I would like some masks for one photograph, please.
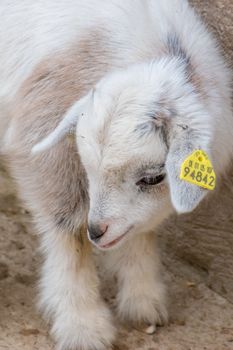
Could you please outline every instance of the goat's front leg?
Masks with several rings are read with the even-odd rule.
[[[91,250],[87,241],[85,232],[78,236],[56,232],[50,232],[43,235],[42,242],[42,249],[45,256],[45,261],[42,272],[41,283],[41,305],[45,312],[52,318],[53,322],[52,332],[58,345],[58,349],[71,350],[94,350],[110,349],[114,336],[114,328],[112,324],[111,316],[110,312],[102,300],[99,294],[99,282],[94,264],[92,258]]]
[[[165,289],[160,276],[160,263],[156,245],[156,237],[154,233],[149,233],[136,236],[124,244],[124,246],[110,253],[112,255],[108,257],[110,265],[117,272],[118,280],[118,310],[120,317],[132,323],[135,327],[148,333],[153,333],[156,329],[156,325],[161,325],[167,322],[168,316],[166,306]]]

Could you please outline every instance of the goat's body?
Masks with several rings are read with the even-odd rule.
[[[86,1],[62,1],[58,3],[54,1],[47,1],[33,2],[29,0],[19,2],[15,1],[1,5],[1,12],[0,81],[0,104],[5,106],[15,98],[18,90],[24,81],[31,76],[38,65],[42,62],[50,59],[54,61],[67,52],[82,45],[84,40],[88,37],[93,57],[108,64],[99,72],[92,66],[84,65],[87,70],[88,79],[93,86],[99,78],[108,72],[135,63],[152,60],[163,55],[167,52],[167,38],[171,35],[177,35],[187,56],[191,59],[197,82],[205,99],[216,130],[216,148],[214,154],[226,154],[223,140],[229,140],[228,131],[232,131],[232,119],[229,115],[230,95],[229,72],[226,68],[213,40],[188,5],[186,0],[167,1],[132,1],[109,1],[101,4],[98,0]],[[3,133],[3,125],[9,125],[3,119],[7,118],[6,113],[0,113],[0,124]],[[222,161],[218,168],[222,169],[228,160],[227,155],[225,160],[223,156],[216,157]],[[221,93],[222,100],[218,101],[219,92]],[[95,47],[96,39],[100,43]],[[92,80],[88,75],[93,75]],[[1,108],[4,112],[7,108]]]
[[[83,96],[107,73],[136,64],[152,61],[163,56],[184,55],[188,59],[190,81],[200,97],[211,118],[209,127],[213,130],[215,142],[212,147],[212,156],[217,173],[224,171],[232,153],[233,145],[232,135],[233,123],[231,112],[229,74],[214,42],[185,0],[113,0],[104,2],[100,0],[37,1],[25,0],[3,1],[0,7],[0,135],[3,139],[2,150],[9,160],[13,175],[18,181],[21,194],[37,218],[39,230],[44,234],[43,248],[47,256],[42,279],[42,303],[47,312],[55,319],[54,333],[60,345],[72,349],[102,349],[112,341],[113,332],[106,309],[100,299],[97,287],[98,283],[91,258],[83,247],[84,253],[76,252],[76,237],[69,235],[79,231],[86,219],[88,208],[88,199],[86,175],[72,140],[67,138],[45,156],[32,157],[30,152],[33,145],[55,128],[68,108],[79,98]],[[144,321],[151,323],[161,322],[166,319],[162,288],[159,278],[155,281],[153,276],[158,275],[157,261],[153,256],[153,238],[136,239],[124,256],[117,252],[112,256],[122,289],[119,295],[120,313],[137,322]],[[125,266],[131,259],[138,260],[147,290],[143,291],[137,285],[138,274],[137,267],[127,267],[133,280],[131,288],[127,282]],[[139,260],[144,251],[146,256],[144,264]],[[85,298],[90,305],[85,307],[81,304]],[[142,294],[146,302],[140,307]],[[93,295],[87,291],[91,283]],[[77,327],[86,332],[78,334]],[[100,324],[94,325],[99,316]],[[99,303],[95,313],[92,309]],[[68,302],[63,296],[67,293]],[[82,276],[85,271],[86,279]]]

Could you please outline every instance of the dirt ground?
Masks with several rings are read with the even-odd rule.
[[[48,334],[48,326],[44,324],[36,309],[36,282],[40,264],[40,257],[37,252],[38,238],[33,231],[30,214],[23,209],[16,198],[13,184],[5,170],[0,166],[0,350],[43,350],[54,349],[54,345]],[[163,270],[169,293],[169,308],[171,316],[169,326],[158,329],[156,335],[148,336],[119,323],[119,336],[114,350],[229,350],[233,350],[233,304],[206,286],[201,274],[193,267],[175,258],[173,254],[168,254],[163,251]],[[201,13],[222,43],[223,48],[230,64],[233,62],[233,0],[193,0],[192,2]],[[113,288],[111,283],[106,280],[106,296],[113,308],[114,303]]]

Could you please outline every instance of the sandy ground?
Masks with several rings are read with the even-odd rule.
[[[33,232],[30,215],[20,205],[15,196],[15,189],[5,170],[0,165],[0,350],[22,350],[44,350],[53,349],[54,345],[48,334],[48,328],[43,322],[35,307],[36,302],[36,282],[41,258],[37,252],[38,238]],[[119,334],[115,350],[220,350],[228,349],[233,350],[233,305],[228,301],[208,288],[200,274],[190,266],[163,252],[163,262],[164,278],[168,286],[169,296],[170,321],[168,326],[157,330],[156,334],[152,336],[147,336],[118,322]],[[233,57],[233,0],[195,0],[191,2],[199,9],[223,44],[223,47],[230,63]],[[114,287],[111,282],[106,281],[106,297],[114,311]]]

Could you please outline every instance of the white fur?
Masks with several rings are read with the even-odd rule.
[[[108,226],[106,233],[94,244],[106,252],[117,239],[116,249],[107,252],[107,266],[117,273],[119,288],[117,300],[119,314],[137,325],[144,322],[153,325],[167,321],[164,287],[159,276],[159,262],[150,232],[175,209],[178,213],[192,211],[208,192],[195,186],[180,181],[179,174],[181,163],[194,149],[201,148],[207,152],[213,163],[218,179],[228,166],[233,150],[233,124],[229,73],[213,39],[185,0],[110,0],[104,2],[100,0],[76,0],[48,1],[14,0],[10,2],[4,0],[0,7],[0,117],[1,135],[5,134],[5,151],[12,144],[18,132],[11,125],[10,107],[19,89],[40,62],[64,52],[72,46],[77,46],[87,33],[100,28],[108,34],[107,51],[111,54],[110,69],[86,96],[72,105],[57,128],[33,148],[33,157],[56,145],[71,130],[76,129],[76,143],[89,183],[90,208],[88,216],[89,224],[96,225],[104,224]],[[39,227],[44,232],[42,248],[45,258],[41,282],[41,305],[53,321],[52,331],[60,349],[104,349],[112,343],[114,332],[110,314],[99,294],[99,282],[91,256],[77,242],[77,237],[67,232],[61,233],[52,225],[46,225],[46,220],[41,214]],[[162,173],[167,175],[163,183],[141,190],[137,183],[143,177]],[[168,51],[168,37],[179,40],[172,43],[175,52]],[[41,209],[32,193],[30,199],[31,207]],[[166,141],[162,131],[166,133]]]
[[[118,293],[117,297],[118,307],[118,313],[122,319],[129,320],[136,326],[151,325],[162,324],[168,320],[166,305],[166,296],[165,289],[160,276],[160,266],[159,257],[154,254],[157,249],[154,232],[136,236],[133,240],[129,241],[120,249],[109,252],[104,256],[104,264],[107,271],[117,273],[118,277]],[[127,268],[127,274],[124,272]],[[143,319],[144,324],[141,324]]]
[[[43,238],[42,249],[46,257],[45,263],[43,267],[41,282],[41,292],[40,306],[45,313],[47,318],[51,317],[54,321],[52,329],[52,333],[58,344],[58,349],[77,349],[95,349],[101,350],[110,346],[114,338],[115,329],[112,323],[110,312],[100,297],[99,292],[99,282],[91,256],[84,251],[78,250],[78,245],[75,241],[75,237],[68,235],[60,235],[52,231]]]

